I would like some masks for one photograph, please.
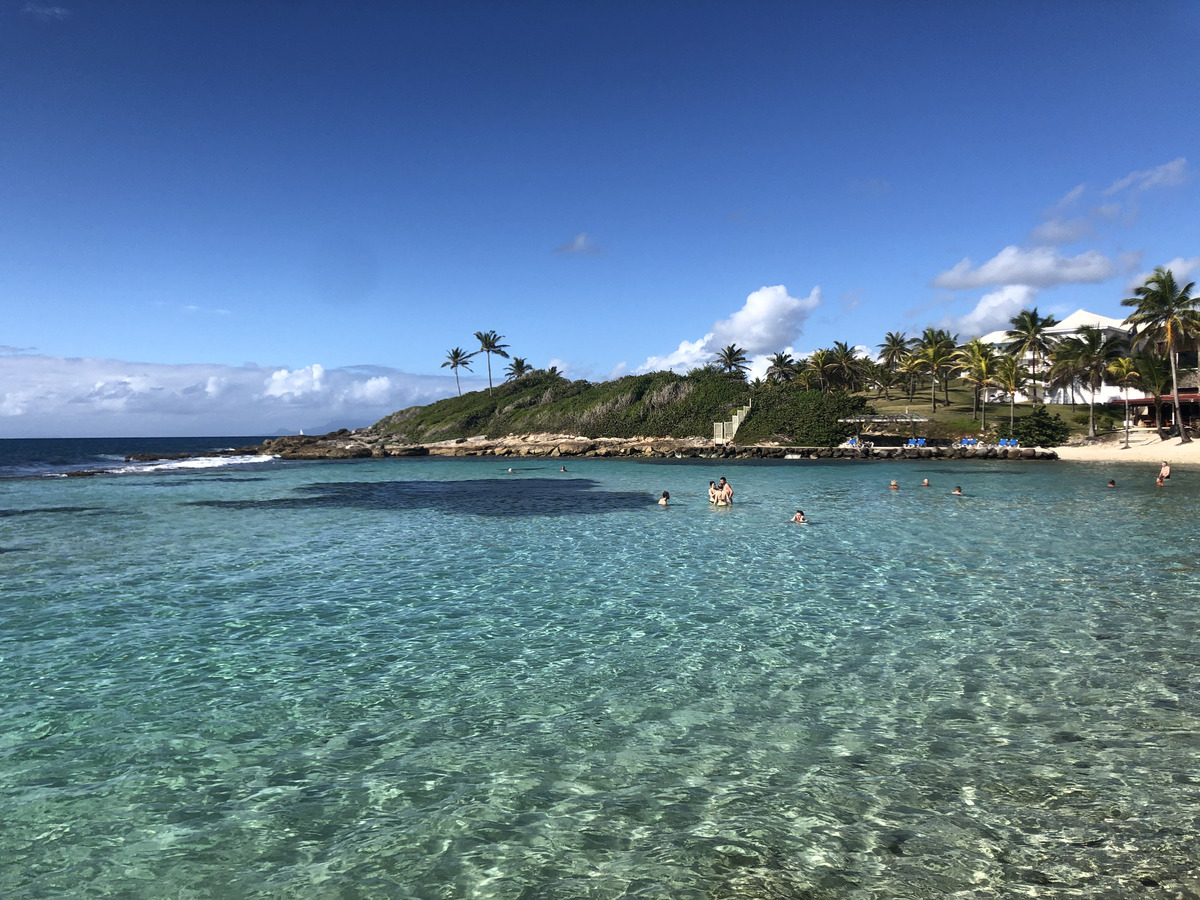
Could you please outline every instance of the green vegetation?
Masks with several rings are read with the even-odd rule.
[[[734,410],[753,399],[753,412],[738,434],[738,444],[774,440],[807,446],[833,446],[855,431],[853,426],[839,424],[836,419],[870,410],[864,397],[840,392],[826,394],[787,384],[770,385],[754,391],[742,380],[706,366],[684,376],[664,371],[603,382],[569,381],[556,373],[534,371],[495,386],[492,392],[479,391],[396,412],[373,427],[407,441],[424,443],[483,435],[494,438],[510,434],[547,432],[596,437],[712,437],[713,423],[728,418]]]
[[[510,359],[503,336],[494,331],[475,332],[480,349],[469,353],[457,347],[450,350],[442,367],[470,369],[470,360],[481,352],[487,359],[488,389],[391,414],[373,428],[404,440],[424,443],[482,435],[489,437],[544,432],[596,437],[711,437],[714,422],[729,420],[733,410],[752,402],[752,412],[738,430],[736,444],[774,442],[803,446],[834,446],[853,434],[905,436],[906,426],[873,428],[838,421],[857,415],[914,413],[927,418],[912,433],[946,443],[964,437],[1016,437],[1027,445],[1056,446],[1074,432],[1094,437],[1117,426],[1119,417],[1095,405],[1095,395],[1106,384],[1139,389],[1152,399],[1160,437],[1164,437],[1163,398],[1173,394],[1175,430],[1189,440],[1180,424],[1178,376],[1180,350],[1192,341],[1200,350],[1200,299],[1191,295],[1194,284],[1178,286],[1171,271],[1160,268],[1122,304],[1135,308],[1126,321],[1141,328],[1128,334],[1084,326],[1063,340],[1050,331],[1058,322],[1032,308],[1014,315],[1002,346],[984,344],[978,337],[960,345],[958,336],[931,326],[914,338],[900,332],[887,332],[873,360],[841,340],[798,359],[785,349],[769,356],[765,378],[745,383],[750,364],[746,351],[733,343],[721,348],[709,364],[683,375],[662,371],[599,383],[566,380],[557,369],[535,370],[521,357],[512,357],[503,386],[492,385],[491,355]],[[1071,397],[1069,415],[1051,414],[1038,400],[1038,387]],[[1007,405],[1007,416],[989,430],[988,403]],[[1075,400],[1081,389],[1087,397],[1087,413],[1079,413]],[[1017,395],[1027,393],[1034,401],[1017,403]]]

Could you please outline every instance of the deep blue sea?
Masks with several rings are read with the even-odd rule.
[[[303,463],[231,458],[126,465],[124,453],[210,449],[259,439],[0,441],[0,898],[501,898],[505,900],[806,898],[1164,897],[1200,891],[1200,568],[1195,551],[1200,471],[1179,467],[1166,489],[1153,485],[1157,467],[1036,462],[649,462],[560,460],[406,459]],[[710,508],[706,484],[724,474],[736,490],[732,508]],[[812,525],[788,522],[801,507]]]

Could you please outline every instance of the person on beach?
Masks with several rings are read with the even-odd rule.
[[[952,495],[962,495],[962,491],[961,486],[956,485],[954,490],[952,491]]]
[[[798,524],[808,524],[808,521],[804,515],[803,511],[798,509],[793,517],[792,517],[791,521]]]
[[[899,488],[898,482],[896,479],[892,479],[889,485],[889,490],[898,490]]]
[[[666,490],[662,494],[662,495],[658,501],[658,505],[663,506],[668,506],[669,494]]]
[[[1171,470],[1169,463],[1164,460],[1160,469],[1159,476],[1164,482],[1170,478]]]

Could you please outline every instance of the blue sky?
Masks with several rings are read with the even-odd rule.
[[[1109,316],[1154,265],[1170,265],[1187,281],[1200,269],[1197,187],[1200,8],[1196,3],[556,2],[35,2],[0,0],[0,437],[266,433],[362,426],[398,408],[454,393],[446,351],[477,348],[474,331],[497,330],[513,354],[591,381],[665,366],[685,370],[735,342],[757,356],[787,348],[800,355],[838,340],[874,348],[887,332],[947,326],[965,338],[995,329],[1026,305],[1062,317],[1081,307]],[[487,384],[481,356],[463,386]]]

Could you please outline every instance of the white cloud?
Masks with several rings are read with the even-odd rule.
[[[1145,190],[1153,187],[1178,185],[1184,182],[1186,172],[1187,162],[1185,157],[1180,157],[1152,169],[1135,171],[1115,182],[1102,192],[1106,197],[1131,187],[1135,190]]]
[[[401,408],[428,403],[457,393],[453,376],[417,376],[381,367],[326,369],[318,363],[297,369],[245,366],[144,364],[105,359],[86,359],[26,354],[0,357],[0,437],[160,436],[249,435],[304,430],[312,432],[369,424]],[[486,379],[463,378],[464,391],[485,387]]]
[[[1164,264],[1163,268],[1170,270],[1174,275],[1177,281],[1186,283],[1190,274],[1200,268],[1200,257],[1193,257],[1187,258],[1177,257]]]
[[[44,21],[63,21],[70,17],[71,14],[69,9],[59,6],[48,6],[32,3],[27,3],[21,11],[25,14]]]
[[[1117,272],[1116,265],[1099,251],[1091,250],[1073,257],[1065,257],[1052,247],[1037,247],[1026,250],[1011,244],[993,258],[976,268],[970,259],[964,259],[951,269],[939,274],[932,282],[935,287],[953,290],[1016,284],[1040,287],[1076,283],[1098,283],[1111,277]]]
[[[272,373],[267,383],[265,392],[267,396],[296,398],[308,394],[323,391],[324,368],[319,364],[314,364],[304,368],[293,371],[282,369]]]
[[[677,349],[665,355],[652,356],[634,371],[641,373],[666,369],[681,372],[709,363],[723,346],[735,344],[746,351],[748,358],[776,352],[783,347],[790,346],[800,334],[804,322],[821,301],[821,288],[815,287],[806,298],[791,297],[783,285],[762,287],[748,296],[744,305],[728,318],[714,323],[710,332],[696,341],[681,341]]]
[[[1033,306],[1037,296],[1037,289],[1024,285],[1007,285],[985,295],[980,299],[972,311],[962,316],[946,318],[939,326],[952,332],[970,337],[981,336],[995,330],[1007,327],[1011,319],[1022,310]]]
[[[555,253],[566,254],[571,254],[592,255],[599,252],[599,248],[595,241],[585,232],[581,232],[575,236],[573,240],[566,244],[560,246],[555,249]]]
[[[1080,218],[1067,220],[1053,218],[1036,227],[1030,234],[1030,241],[1037,245],[1056,245],[1072,243],[1085,236],[1092,234],[1092,227],[1088,219]]]

